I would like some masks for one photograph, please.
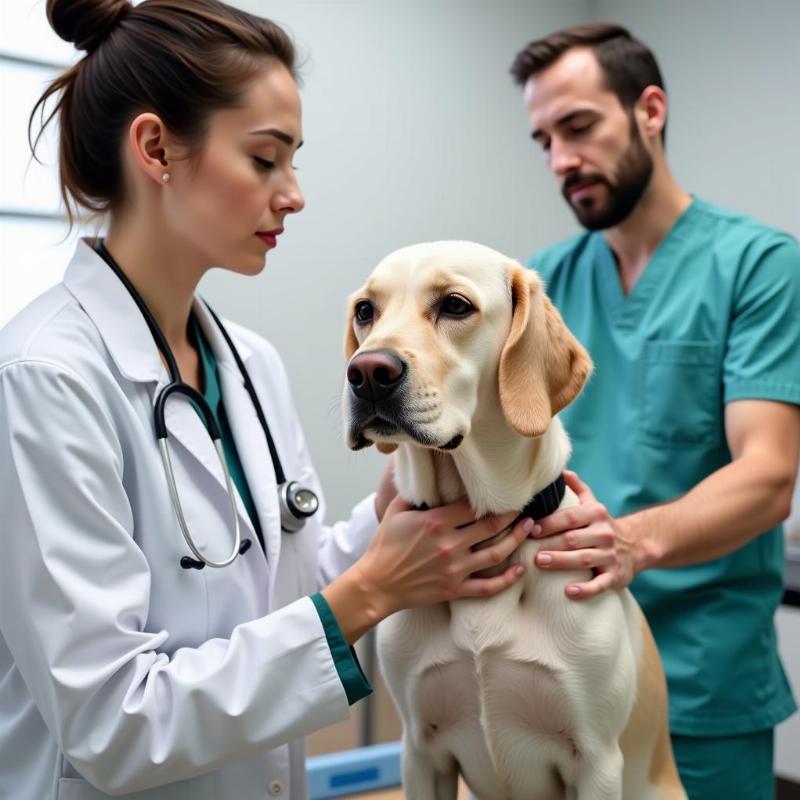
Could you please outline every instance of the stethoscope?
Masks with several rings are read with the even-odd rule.
[[[121,281],[137,305],[150,330],[156,344],[167,364],[171,382],[157,394],[154,409],[154,420],[156,435],[173,505],[184,540],[195,557],[183,556],[179,562],[184,569],[202,569],[206,566],[217,568],[228,566],[241,554],[245,553],[252,544],[250,538],[242,541],[232,481],[226,461],[216,418],[202,394],[181,379],[177,363],[163,333],[141,296],[108,251],[101,238],[95,243],[95,249]],[[202,414],[222,467],[234,525],[234,545],[230,555],[222,561],[212,561],[205,557],[196,546],[187,526],[176,484],[168,446],[165,419],[165,408],[168,398],[174,394],[182,394],[193,402]],[[319,508],[319,500],[314,492],[295,481],[287,481],[261,405],[248,372],[230,336],[215,312],[203,301],[233,355],[265,436],[273,464],[277,484],[282,530],[289,533],[297,532]]]

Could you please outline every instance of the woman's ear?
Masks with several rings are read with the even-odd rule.
[[[565,325],[559,313],[547,297],[539,275],[514,263],[508,268],[511,287],[512,321],[506,342],[501,354],[499,369],[499,395],[504,414],[511,427],[524,436],[539,436],[545,432],[553,416],[576,398],[593,368],[587,352]]]
[[[156,114],[149,112],[143,112],[136,116],[130,124],[129,129],[128,141],[133,164],[147,175],[150,179],[159,184],[167,182],[170,178],[164,179],[164,175],[170,175],[170,163],[167,154],[175,149],[175,144],[161,119]]]

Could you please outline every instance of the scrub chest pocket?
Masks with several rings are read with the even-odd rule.
[[[669,447],[716,444],[720,437],[718,410],[721,403],[722,389],[720,379],[719,346],[706,341],[679,341],[657,340],[645,342],[641,362],[641,411],[640,438],[645,443]]]

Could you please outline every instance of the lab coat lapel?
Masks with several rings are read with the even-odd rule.
[[[168,433],[168,448],[178,443],[186,453],[213,478],[220,491],[218,502],[225,505],[223,516],[230,520],[229,502],[227,498],[227,487],[224,473],[215,446],[200,416],[188,400],[182,395],[173,395],[168,400],[165,407],[165,421]],[[234,484],[233,490],[242,538],[249,536],[256,545],[257,537],[245,506]],[[227,556],[228,552],[221,554],[216,552],[211,556],[215,561]],[[197,536],[198,544],[204,538],[190,528],[190,533]],[[163,387],[167,383],[161,383],[156,391],[154,398]],[[192,512],[184,507],[184,513],[188,516]]]
[[[276,476],[266,439],[257,416],[255,408],[245,387],[242,375],[221,333],[202,302],[196,302],[194,310],[218,362],[222,395],[228,419],[261,525],[269,568],[269,590],[272,597],[277,565],[280,554],[281,538],[280,513],[278,503]],[[241,358],[246,363],[250,354],[245,346],[235,342]],[[269,410],[264,409],[265,416],[269,417]]]
[[[238,369],[226,362],[220,370],[223,397],[228,414],[228,418],[256,508],[264,537],[267,557],[270,568],[270,592],[279,556],[281,531],[276,478],[267,442],[249,395],[245,388]]]

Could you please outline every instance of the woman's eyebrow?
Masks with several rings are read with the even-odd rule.
[[[267,129],[263,129],[252,131],[250,135],[270,135],[290,146],[294,144],[294,139],[292,136],[285,132],[275,128],[269,128]],[[302,140],[297,146],[298,150],[303,144]]]

